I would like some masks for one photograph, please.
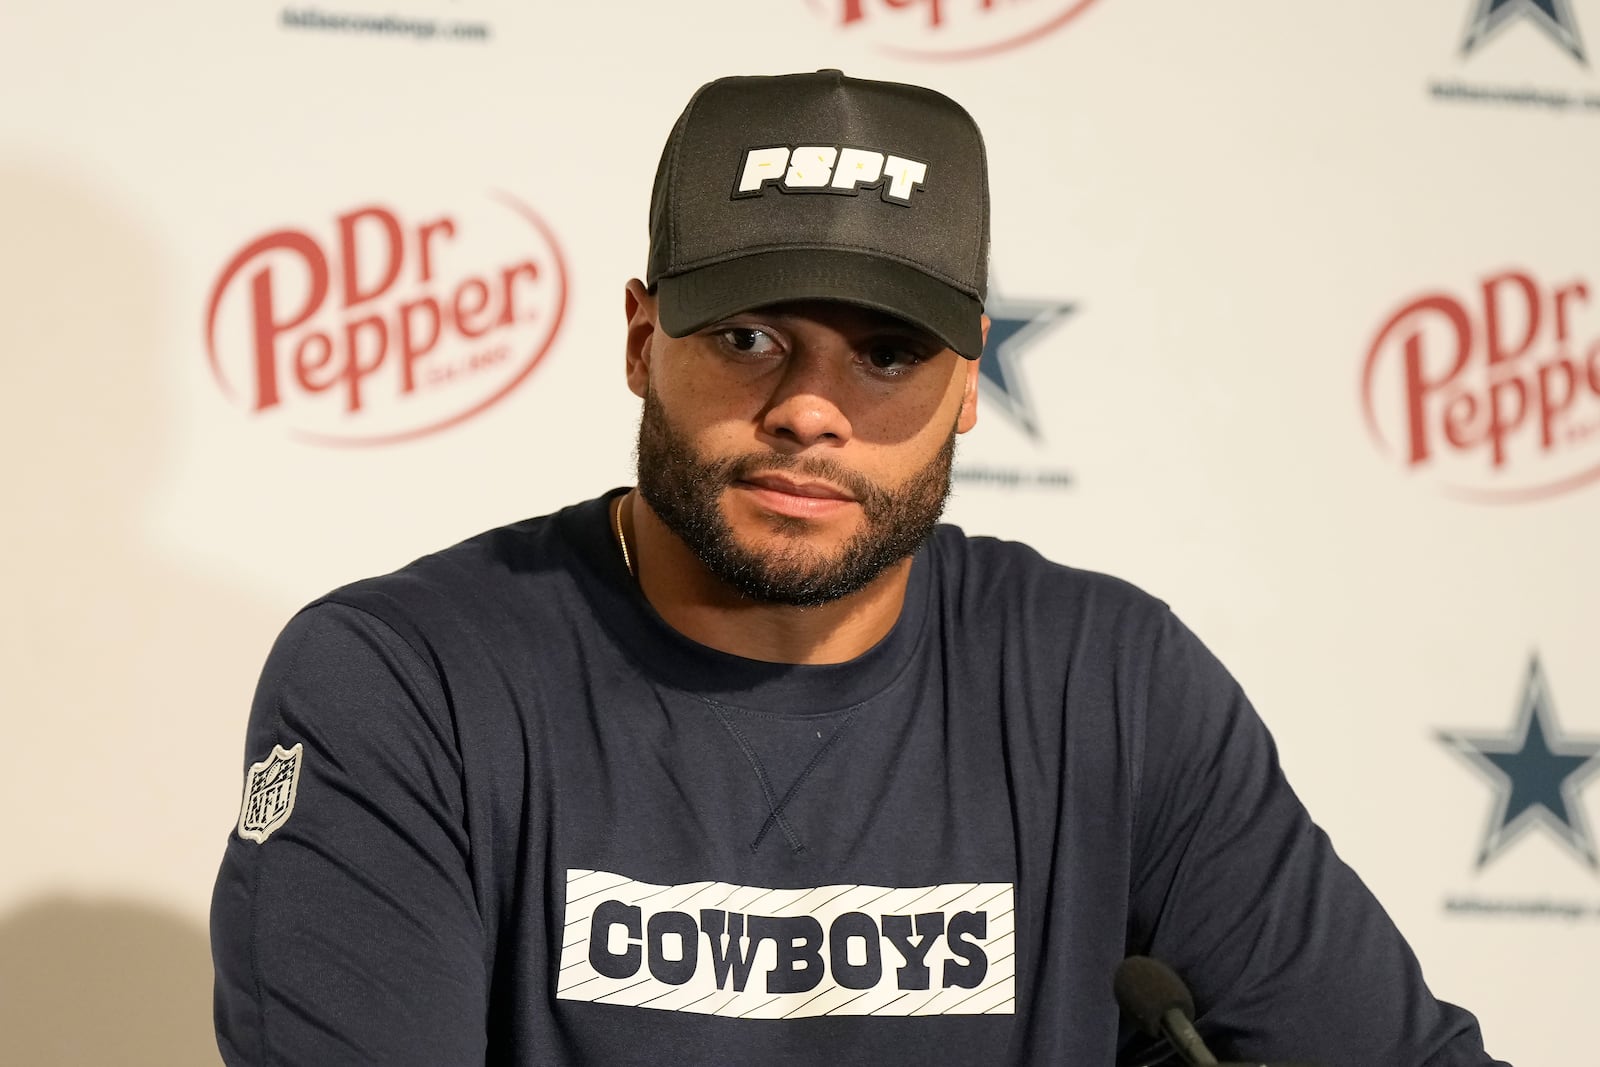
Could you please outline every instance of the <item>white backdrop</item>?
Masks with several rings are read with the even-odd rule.
[[[292,610],[320,593],[477,532],[627,483],[637,403],[621,382],[622,282],[644,268],[647,199],[660,142],[695,86],[717,75],[825,68],[932,85],[966,104],[987,132],[994,190],[994,312],[1020,328],[992,365],[977,432],[964,439],[951,518],[971,530],[1027,539],[1059,560],[1128,577],[1168,600],[1239,675],[1279,739],[1286,767],[1313,811],[1411,938],[1437,991],[1480,1014],[1492,1051],[1524,1067],[1581,1057],[1556,1020],[1581,1018],[1600,976],[1600,883],[1594,862],[1600,703],[1594,552],[1600,521],[1600,300],[1594,173],[1600,168],[1600,77],[1583,42],[1600,42],[1600,0],[1305,4],[1160,0],[717,0],[562,5],[460,0],[110,4],[10,7],[0,37],[0,370],[7,541],[0,839],[0,1031],[16,1063],[210,1064],[207,897],[240,798],[243,722],[261,657]],[[1522,744],[1523,694],[1537,656],[1545,748]],[[1467,753],[1487,737],[1526,756],[1507,780]],[[1496,807],[1515,785],[1548,798],[1516,820]]]

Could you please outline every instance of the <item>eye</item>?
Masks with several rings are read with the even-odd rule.
[[[930,353],[912,345],[895,342],[878,344],[865,350],[863,357],[867,364],[878,373],[890,376],[894,376],[905,373],[930,358]]]
[[[723,345],[738,353],[758,356],[774,354],[782,350],[777,341],[764,330],[749,326],[730,326],[717,329],[716,335]]]

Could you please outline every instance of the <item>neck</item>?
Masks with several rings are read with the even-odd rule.
[[[683,541],[674,534],[635,491],[619,500],[621,524],[641,589],[657,613],[673,628],[702,645],[745,658],[781,663],[820,664],[844,662],[862,654],[888,634],[901,614],[911,564],[909,558],[893,565],[857,593],[811,608],[753,601],[712,574]]]

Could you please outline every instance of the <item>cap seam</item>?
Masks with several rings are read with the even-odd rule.
[[[990,211],[991,207],[988,183],[987,149],[984,139],[971,115],[967,112],[967,119],[977,144],[980,163],[979,173],[983,176],[980,199],[982,214],[980,232],[981,236],[976,253],[978,258],[973,267],[974,277],[985,279],[984,285],[978,292],[979,300],[987,300],[987,288],[989,245],[989,237],[991,230]]]
[[[671,143],[666,186],[669,201],[665,206],[668,228],[668,242],[674,250],[678,245],[678,213],[676,206],[678,183],[678,169],[681,150],[691,118],[701,96],[714,82],[703,85],[695,91],[680,117]]]
[[[907,266],[956,289],[981,296],[980,291],[971,283],[954,277],[932,266],[870,245],[833,242],[825,244],[796,244],[792,243],[746,246],[734,251],[677,265],[670,273],[664,272],[659,278],[673,278],[711,266],[735,261],[770,252],[795,251],[849,251],[866,253],[878,258],[892,261]]]

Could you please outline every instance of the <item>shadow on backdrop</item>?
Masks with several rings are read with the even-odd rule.
[[[0,498],[8,505],[0,580],[14,609],[0,614],[0,711],[13,753],[6,780],[8,795],[28,800],[0,807],[0,1064],[22,1067],[186,1067],[218,1064],[211,1019],[211,968],[203,908],[239,804],[245,722],[256,673],[283,615],[229,581],[229,567],[176,550],[158,533],[184,435],[186,383],[203,374],[199,320],[162,220],[115,180],[68,156],[15,161],[0,153],[0,231],[12,256],[0,255],[0,290],[10,297],[0,324],[0,448],[11,460],[0,469]]]
[[[30,1067],[201,1067],[215,1067],[220,1061],[209,1024],[212,972],[206,931],[175,913],[133,902],[53,897],[34,901],[0,918],[0,1034],[5,1062]]]

